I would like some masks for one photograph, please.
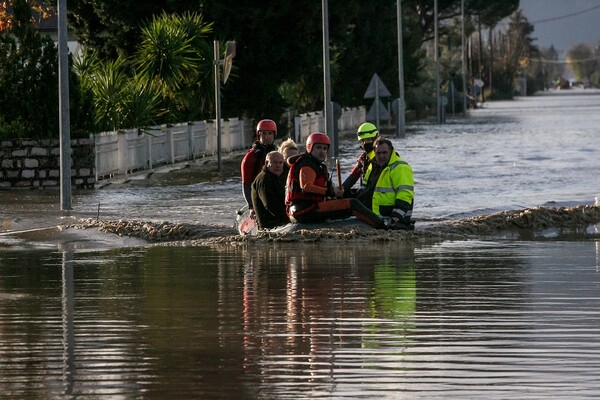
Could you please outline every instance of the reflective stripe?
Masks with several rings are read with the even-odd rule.
[[[402,190],[407,190],[414,191],[414,186],[408,185],[401,185],[395,188],[383,187],[376,187],[375,192],[384,193],[395,193]]]
[[[408,185],[401,185],[397,187],[396,186],[395,191],[406,190],[414,191],[414,186]]]
[[[408,163],[404,161],[398,161],[389,166],[389,170],[391,171],[397,167],[397,166],[402,165],[408,165]]]

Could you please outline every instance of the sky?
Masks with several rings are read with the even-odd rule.
[[[531,36],[538,39],[532,43],[540,48],[547,48],[553,45],[557,52],[564,57],[564,52],[574,45],[581,44],[591,44],[596,45],[600,44],[600,0],[520,0],[520,8],[525,16],[535,29]]]

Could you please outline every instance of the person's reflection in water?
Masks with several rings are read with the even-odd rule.
[[[336,365],[334,358],[345,349],[389,347],[390,340],[404,342],[413,326],[413,319],[416,308],[416,276],[414,266],[414,249],[412,245],[394,249],[380,248],[369,251],[353,246],[335,246],[335,252],[328,246],[310,245],[297,247],[294,251],[258,248],[249,255],[249,262],[245,269],[244,288],[244,336],[245,368],[252,369],[260,365],[262,370],[286,374],[296,373],[303,379],[317,379],[328,385],[329,374],[323,375],[323,365]]]

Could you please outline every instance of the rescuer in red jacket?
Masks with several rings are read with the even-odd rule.
[[[360,201],[355,198],[342,199],[343,191],[341,187],[334,187],[330,179],[325,163],[330,143],[328,136],[323,133],[311,133],[307,139],[306,146],[306,152],[292,157],[287,161],[290,166],[286,187],[286,201],[287,213],[292,222],[321,222],[327,219],[342,219],[353,215],[362,221],[378,229],[385,229],[385,225],[382,219],[364,206]]]
[[[251,148],[244,157],[241,163],[241,170],[243,195],[248,207],[252,209],[251,186],[255,178],[261,171],[265,164],[266,154],[277,149],[273,143],[277,135],[277,124],[272,120],[268,119],[264,119],[258,122],[256,129],[256,135],[257,139],[253,144]]]

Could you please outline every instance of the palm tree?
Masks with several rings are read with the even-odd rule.
[[[156,17],[146,26],[142,28],[142,42],[134,61],[136,72],[141,82],[154,85],[158,88],[165,106],[169,111],[167,118],[172,121],[179,120],[191,120],[200,118],[206,115],[213,101],[212,64],[211,47],[208,43],[206,38],[212,31],[212,23],[205,23],[201,14],[191,13],[186,13],[180,16],[175,14],[169,15],[164,13],[160,16]]]
[[[114,60],[102,61],[96,51],[84,51],[83,55],[75,61],[75,69],[81,80],[83,91],[93,98],[96,129],[101,130],[114,130],[123,128],[144,127],[161,123],[168,123],[201,119],[207,115],[213,103],[212,56],[211,48],[206,39],[212,28],[212,24],[204,22],[201,15],[193,13],[187,13],[181,16],[163,14],[155,18],[146,26],[142,28],[142,42],[137,53],[131,59],[120,55]]]

